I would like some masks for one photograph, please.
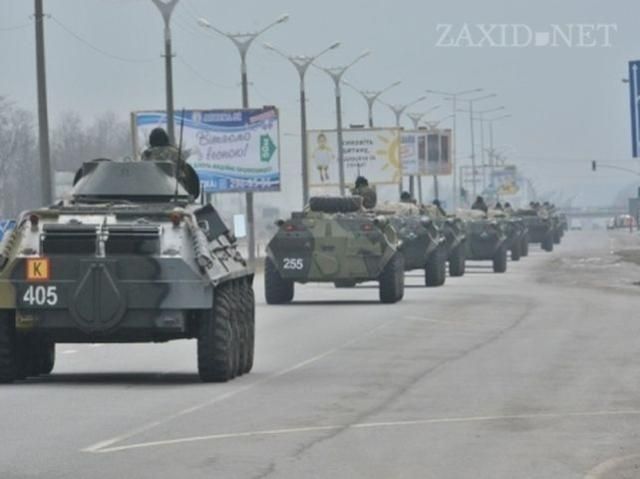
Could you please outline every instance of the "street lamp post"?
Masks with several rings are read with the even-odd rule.
[[[255,40],[264,33],[277,25],[287,21],[289,17],[287,14],[283,14],[275,21],[258,31],[246,33],[228,33],[218,29],[209,23],[206,19],[202,18],[198,19],[199,25],[226,37],[237,47],[241,60],[242,107],[245,109],[249,108],[249,86],[246,60],[248,51]],[[255,234],[254,201],[253,192],[249,191],[245,193],[246,211],[246,220],[248,236],[248,255],[250,263],[255,260]]]
[[[389,108],[394,114],[396,118],[396,128],[401,128],[401,120],[402,116],[407,109],[412,106],[426,99],[426,96],[421,96],[413,101],[402,105],[396,104],[394,105],[381,101],[380,102]],[[413,195],[414,193],[413,179],[413,175],[411,175],[409,180],[410,194]],[[403,177],[401,171],[399,186],[399,192],[401,196],[403,189]]]
[[[302,56],[304,55],[293,56],[285,53],[273,46],[267,43],[263,44],[265,48],[274,52],[286,59],[295,67],[299,75],[300,81],[300,94],[301,124],[302,180],[303,182],[302,187],[303,207],[307,204],[309,196],[308,162],[307,161],[308,154],[307,147],[307,130],[306,107],[305,75],[309,67],[321,56],[329,51],[338,48],[341,42],[336,42],[313,56]]]
[[[172,66],[172,44],[170,24],[171,16],[179,0],[152,0],[162,15],[164,22],[164,42],[165,50],[164,54],[165,62],[166,103],[167,121],[167,132],[171,143],[175,145],[174,110],[173,89]]]
[[[361,90],[352,85],[346,81],[343,81],[344,84],[350,87],[357,92],[364,98],[367,103],[368,107],[368,124],[370,128],[374,127],[373,109],[375,102],[379,99],[381,95],[385,93],[391,89],[401,84],[401,81],[397,81],[380,90]]]
[[[482,167],[483,189],[486,189],[487,183],[486,172],[487,166],[485,162],[485,132],[484,127],[485,121],[484,115],[488,113],[504,110],[506,107],[502,106],[498,107],[476,112],[477,118],[473,118],[478,121],[479,121],[480,125],[481,145],[481,163]]]
[[[341,87],[341,83],[345,72],[372,52],[365,51],[350,63],[344,66],[328,68],[316,66],[329,75],[334,82],[335,88],[336,115],[337,121],[338,162],[339,170],[339,189],[341,197],[345,195],[345,181],[344,160],[342,114]]]
[[[45,45],[44,32],[44,21],[43,4],[42,0],[36,0],[34,17],[35,23],[36,49],[37,96],[38,110],[38,141],[40,165],[41,185],[41,197],[43,204],[50,204],[53,200],[51,175],[50,152],[46,79]]]
[[[452,99],[453,123],[452,166],[452,170],[453,176],[452,181],[454,194],[453,195],[453,207],[456,208],[457,206],[459,195],[458,187],[457,162],[457,138],[458,134],[457,127],[457,117],[456,113],[457,107],[457,102],[459,97],[473,93],[478,93],[484,90],[481,88],[474,89],[455,92],[448,92],[436,90],[426,90],[427,93],[442,95]]]
[[[496,151],[494,147],[494,136],[493,123],[498,121],[512,117],[511,113],[506,115],[500,116],[495,118],[485,119],[484,121],[488,123],[489,127],[489,163],[490,169],[492,176],[496,165],[495,161],[497,157]]]
[[[476,168],[475,142],[474,119],[474,112],[473,108],[475,102],[495,97],[498,95],[494,94],[491,94],[483,96],[470,99],[459,100],[461,101],[468,102],[469,106],[470,124],[471,155],[472,171],[472,194],[474,198],[477,195],[476,180],[477,173]]]

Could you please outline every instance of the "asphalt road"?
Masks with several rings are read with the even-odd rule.
[[[627,233],[572,232],[552,255],[534,249],[529,259],[509,264],[508,274],[494,275],[486,264],[475,262],[466,277],[449,279],[443,288],[425,289],[419,274],[409,274],[405,300],[397,305],[379,305],[374,285],[338,290],[328,285],[298,286],[294,305],[265,306],[260,276],[257,280],[257,354],[254,372],[228,384],[201,385],[195,371],[195,343],[186,341],[157,345],[59,345],[57,364],[53,376],[0,387],[0,478],[341,478],[631,479],[640,477],[640,320],[638,316],[640,267],[611,254],[614,248],[639,248],[624,258],[640,258],[640,239]]]

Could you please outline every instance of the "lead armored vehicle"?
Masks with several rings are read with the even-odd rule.
[[[502,219],[489,218],[483,211],[469,210],[460,210],[458,214],[466,220],[468,236],[467,239],[467,259],[474,260],[488,260],[492,261],[493,269],[494,273],[504,273],[507,269],[508,237],[506,223]]]
[[[403,254],[405,271],[410,271],[420,269],[424,270],[426,287],[442,286],[446,279],[446,271],[447,251],[444,237],[436,222],[428,214],[423,214],[417,206],[411,203],[384,203],[376,208],[376,214],[387,216],[391,224],[397,232],[400,243],[399,251]]]
[[[51,372],[54,366],[56,343],[99,343],[162,342],[175,339],[196,339],[198,372],[203,381],[226,381],[253,368],[254,320],[253,274],[238,251],[235,239],[212,206],[194,203],[199,187],[197,176],[189,166],[187,178],[177,183],[173,162],[117,162],[97,160],[85,163],[79,171],[70,197],[52,206],[29,211],[20,215],[16,227],[4,242],[0,254],[0,381],[5,382]]]
[[[399,251],[399,241],[395,230],[387,217],[363,209],[361,196],[347,197],[312,197],[304,211],[292,213],[291,218],[278,221],[279,229],[268,245],[265,263],[265,293],[267,304],[289,303],[294,298],[294,283],[323,282],[333,283],[338,287],[350,287],[364,281],[377,281],[379,285],[379,300],[384,303],[394,303],[402,299],[404,292],[404,267],[403,256]]]

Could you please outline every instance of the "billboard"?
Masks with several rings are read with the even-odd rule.
[[[272,106],[259,109],[217,110],[188,110],[184,112],[184,121],[182,145],[184,158],[197,172],[205,192],[211,193],[232,192],[263,192],[280,190],[279,125],[278,110]],[[147,141],[150,131],[157,127],[166,128],[167,120],[165,111],[132,112],[132,122],[134,130],[134,151],[137,159],[148,145]],[[182,112],[176,112],[175,118],[176,143],[179,138]]]
[[[364,176],[368,179],[370,184],[398,184],[401,178],[402,172],[400,158],[400,137],[399,130],[394,128],[376,128],[372,129],[344,129],[343,134],[343,150],[345,179],[346,183],[353,183],[357,176]],[[308,158],[308,177],[310,187],[331,187],[339,185],[339,177],[337,131],[333,130],[311,130],[307,132]]]
[[[417,175],[444,176],[452,174],[451,149],[451,130],[419,130],[415,131],[401,132],[401,152],[403,175]]]
[[[520,190],[519,179],[517,171],[517,167],[512,165],[513,166],[495,167],[491,172],[491,179],[490,184],[493,190],[500,196],[509,196],[518,194]]]

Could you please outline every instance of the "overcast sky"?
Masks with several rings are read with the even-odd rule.
[[[610,171],[590,172],[591,158],[637,169],[637,162],[630,157],[628,88],[620,79],[627,76],[627,61],[640,57],[640,37],[637,26],[640,4],[627,0],[536,0],[475,0],[436,2],[409,0],[326,0],[319,2],[292,0],[181,0],[175,13],[173,31],[175,58],[175,108],[237,107],[240,102],[238,53],[227,39],[210,34],[195,23],[201,15],[220,28],[233,31],[258,29],[286,12],[292,19],[265,35],[264,40],[293,53],[314,53],[338,39],[343,46],[323,59],[324,66],[346,63],[366,48],[374,52],[347,76],[352,83],[363,88],[380,88],[398,79],[404,82],[385,97],[392,103],[405,103],[421,95],[425,89],[459,90],[481,87],[499,96],[482,104],[483,109],[504,105],[513,118],[496,124],[496,143],[509,146],[513,161],[533,178],[540,191],[561,190],[581,204],[603,203],[613,198],[618,190],[634,181],[633,176]],[[46,21],[46,46],[49,102],[52,123],[65,110],[76,110],[86,118],[109,109],[125,117],[129,111],[164,107],[164,73],[162,59],[162,19],[150,0],[44,0],[45,10],[52,17]],[[457,36],[465,23],[478,41],[475,24],[525,24],[534,31],[548,31],[551,24],[615,24],[608,47],[468,47],[438,48],[437,24],[452,24],[452,36]],[[281,108],[286,194],[297,193],[299,174],[298,78],[292,66],[257,44],[248,55],[252,105],[273,104]],[[36,94],[32,0],[0,0],[0,95],[6,95],[19,106],[36,111]],[[307,83],[310,128],[332,128],[335,123],[332,83],[324,73],[311,70]],[[366,122],[366,106],[362,98],[345,87],[344,110],[345,124]],[[433,95],[413,111],[443,104],[430,118],[438,119],[448,114],[450,106]],[[458,149],[462,156],[469,154],[468,120],[461,114]],[[376,107],[376,123],[392,125],[394,119],[384,106]]]

